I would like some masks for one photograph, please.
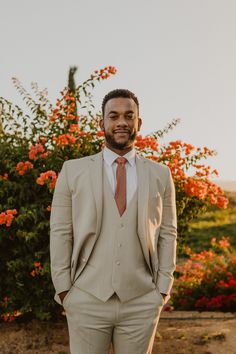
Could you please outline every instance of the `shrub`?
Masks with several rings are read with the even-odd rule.
[[[175,309],[180,310],[221,311],[236,311],[236,255],[231,249],[230,244],[227,238],[223,238],[217,242],[215,238],[212,238],[211,243],[211,249],[203,251],[199,253],[193,253],[191,249],[187,247],[188,260],[181,265],[177,265],[177,279],[175,282],[174,291],[172,297],[172,302]]]
[[[25,90],[17,79],[13,79],[14,84],[28,106],[29,114],[25,114],[22,109],[3,98],[0,98],[0,255],[0,268],[1,284],[0,293],[2,318],[11,319],[20,314],[29,313],[41,319],[48,319],[53,315],[57,315],[61,310],[53,300],[54,290],[51,282],[49,262],[49,220],[52,195],[58,174],[65,160],[86,156],[99,152],[103,145],[103,133],[97,128],[100,115],[94,112],[91,93],[95,83],[108,78],[116,72],[115,68],[110,66],[93,73],[90,78],[76,88],[73,92],[66,88],[62,91],[54,107],[49,103],[45,89],[40,91],[36,83],[32,84],[32,89],[36,97],[34,98]],[[212,204],[222,207],[227,207],[227,200],[223,195],[223,191],[209,181],[209,177],[217,173],[203,164],[199,164],[200,160],[212,156],[214,152],[206,148],[200,149],[180,141],[172,142],[166,146],[159,146],[159,139],[177,124],[176,120],[163,129],[146,136],[137,136],[136,147],[141,155],[168,165],[172,172],[176,187],[179,239],[183,241],[188,222]],[[193,171],[192,176],[188,176],[189,170]]]

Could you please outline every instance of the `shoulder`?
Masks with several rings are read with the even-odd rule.
[[[148,166],[149,170],[152,170],[150,171],[156,173],[160,176],[167,177],[170,173],[169,167],[165,165],[154,161],[148,158],[144,157],[143,157],[137,154],[137,158],[144,162],[145,162],[146,166]]]
[[[146,158],[141,157],[141,158],[145,163],[149,171],[150,181],[156,181],[158,184],[160,192],[162,189],[164,193],[165,189],[171,190],[169,189],[174,190],[174,184],[171,172],[168,166],[165,165]]]
[[[73,179],[83,174],[88,172],[89,170],[90,162],[98,160],[98,161],[101,160],[102,162],[102,154],[100,151],[100,153],[80,158],[67,160],[64,162],[61,170],[62,174],[67,176],[68,179]]]
[[[63,165],[66,168],[79,167],[77,166],[84,167],[89,164],[89,161],[96,159],[101,158],[102,154],[102,152],[99,152],[99,153],[92,155],[87,156],[75,159],[66,160]]]

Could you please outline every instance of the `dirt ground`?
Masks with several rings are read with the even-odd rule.
[[[160,320],[153,350],[153,354],[236,354],[236,315],[217,313],[204,313],[200,314],[195,312],[173,312],[169,313],[163,312]],[[0,323],[0,354],[69,354],[67,325],[65,321],[45,323],[35,320],[28,323]]]

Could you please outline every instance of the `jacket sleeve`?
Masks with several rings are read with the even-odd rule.
[[[164,194],[163,206],[162,217],[158,242],[157,247],[158,263],[157,286],[160,292],[169,295],[171,289],[173,284],[173,274],[175,269],[176,263],[176,249],[177,227],[176,207],[175,196],[175,189],[170,170],[168,167],[167,172],[168,173],[166,186]]]
[[[73,240],[72,215],[72,205],[71,194],[68,186],[67,173],[67,163],[65,162],[59,175],[56,184],[52,202],[50,222],[50,247],[51,269],[52,280],[57,294],[70,289],[71,285],[71,279],[70,275],[71,267],[71,260]]]

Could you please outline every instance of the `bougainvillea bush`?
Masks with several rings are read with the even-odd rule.
[[[182,310],[217,311],[236,311],[236,254],[231,249],[229,241],[227,238],[223,238],[217,242],[215,238],[212,238],[211,243],[211,249],[203,251],[199,253],[194,253],[190,248],[186,248],[186,252],[189,256],[188,260],[181,265],[178,265],[176,274],[177,278],[175,282],[174,291],[172,295],[172,302],[175,309]]]
[[[0,281],[0,289],[1,315],[4,320],[10,320],[23,314],[35,316],[41,319],[47,319],[59,313],[61,309],[53,300],[54,290],[51,282],[49,260],[49,221],[52,195],[58,175],[65,160],[81,157],[97,153],[102,149],[104,142],[103,133],[98,129],[99,114],[95,112],[91,93],[96,83],[106,79],[116,73],[116,69],[110,66],[93,73],[90,78],[80,85],[73,91],[66,88],[62,91],[54,106],[49,101],[45,90],[39,90],[37,84],[32,84],[32,94],[28,93],[17,79],[13,79],[14,85],[23,98],[27,106],[28,114],[24,113],[22,109],[3,98],[0,98]],[[184,238],[189,221],[212,205],[225,208],[228,202],[222,190],[210,181],[211,175],[216,175],[217,171],[211,171],[210,167],[201,162],[213,155],[214,151],[205,148],[196,148],[189,144],[179,141],[171,142],[166,146],[160,145],[159,139],[178,123],[174,121],[163,130],[159,130],[146,136],[139,135],[136,140],[136,147],[140,154],[158,162],[168,165],[171,170],[176,187],[179,241],[179,246]]]

